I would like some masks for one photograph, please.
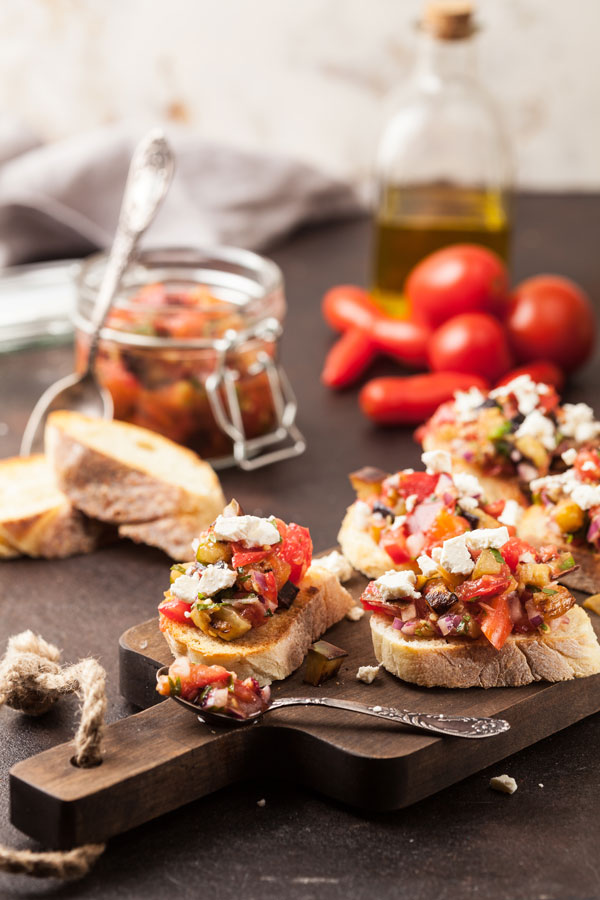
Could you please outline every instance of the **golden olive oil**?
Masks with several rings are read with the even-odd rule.
[[[506,193],[496,191],[437,184],[395,187],[389,185],[383,189],[375,216],[373,290],[374,300],[388,312],[399,317],[408,315],[408,302],[403,292],[407,276],[417,263],[431,253],[450,244],[461,243],[481,244],[493,250],[506,261],[509,247],[510,227]]]

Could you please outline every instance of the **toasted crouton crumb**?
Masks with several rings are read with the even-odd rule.
[[[492,789],[502,792],[510,794],[514,793],[517,789],[517,784],[514,778],[513,778],[505,774],[504,775],[492,777],[489,784]]]
[[[379,674],[380,668],[379,666],[360,666],[356,674],[356,679],[370,685]]]
[[[346,618],[352,621],[357,621],[361,620],[365,613],[365,610],[360,606],[356,605],[351,607],[347,613]]]

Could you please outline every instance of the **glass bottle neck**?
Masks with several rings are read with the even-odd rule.
[[[474,36],[457,40],[442,40],[426,32],[421,32],[420,36],[415,73],[417,81],[423,86],[433,89],[441,84],[451,81],[472,80],[477,78],[477,56]]]

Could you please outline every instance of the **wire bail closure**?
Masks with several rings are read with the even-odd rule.
[[[243,470],[250,471],[303,453],[307,443],[295,423],[297,404],[295,395],[283,367],[274,360],[277,342],[282,333],[282,326],[276,318],[270,317],[244,332],[230,331],[213,343],[218,353],[214,371],[207,377],[205,385],[212,412],[217,424],[232,439],[234,460]],[[258,352],[256,361],[250,370],[250,374],[255,375],[265,372],[269,384],[276,424],[272,431],[255,438],[247,438],[236,388],[240,373],[238,369],[227,364],[228,353],[253,338],[274,345],[273,356],[265,350]],[[226,465],[228,461],[212,461],[216,468]],[[265,449],[285,442],[285,445],[271,450]],[[222,388],[226,399],[226,406],[219,389]]]

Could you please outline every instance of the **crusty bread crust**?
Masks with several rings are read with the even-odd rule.
[[[468,462],[461,457],[453,454],[451,441],[444,440],[429,427],[422,441],[422,447],[424,451],[428,451],[437,449],[449,452],[452,458],[453,472],[463,472],[474,475],[479,481],[484,491],[485,497],[490,503],[502,499],[513,499],[522,505],[527,505],[528,500],[521,488],[516,477],[514,479],[503,476],[493,476],[486,473],[478,466]]]
[[[540,680],[555,682],[588,676],[600,672],[600,648],[589,617],[581,607],[576,606],[567,613],[568,623],[541,635],[510,635],[500,652],[495,650],[484,637],[476,641],[457,638],[430,640],[406,637],[393,627],[388,616],[373,614],[370,621],[375,656],[387,671],[406,681],[428,687],[444,687],[449,688],[522,686]]]
[[[558,527],[553,521],[545,507],[535,503],[526,510],[517,527],[518,536],[537,547],[551,543],[564,550],[569,550],[573,554],[575,561],[579,568],[574,571],[563,576],[560,580],[570,588],[592,594],[600,591],[600,554],[585,546],[575,545],[567,543]]]
[[[62,558],[76,554],[91,552],[96,546],[104,528],[75,509],[56,484],[51,468],[43,456],[36,455],[25,458],[17,457],[0,461],[0,558],[11,558],[21,555],[49,558]]]
[[[119,537],[128,538],[138,543],[143,543],[161,549],[174,560],[190,559],[195,556],[192,547],[192,541],[205,531],[215,518],[212,514],[208,517],[205,512],[196,515],[192,514],[165,518],[147,522],[123,524],[118,527]]]
[[[144,522],[189,514],[204,514],[207,526],[222,510],[225,502],[218,479],[211,467],[192,452],[153,432],[127,423],[94,419],[73,412],[59,411],[50,415],[46,430],[46,451],[55,472],[59,485],[76,507],[92,517],[113,523]]]
[[[311,644],[331,626],[342,619],[354,604],[353,598],[334,575],[315,563],[310,567],[303,580],[301,589],[291,608],[276,613],[264,626],[252,630],[237,640],[228,642],[206,635],[193,626],[176,623],[160,614],[160,627],[174,656],[186,656],[194,663],[222,665],[242,678],[253,676],[263,685],[285,678],[300,666]]]
[[[368,532],[359,527],[354,517],[355,504],[352,504],[347,510],[337,537],[339,544],[344,555],[353,568],[370,578],[377,578],[390,570],[415,569],[414,565],[409,563],[396,565],[389,556],[374,540]]]

